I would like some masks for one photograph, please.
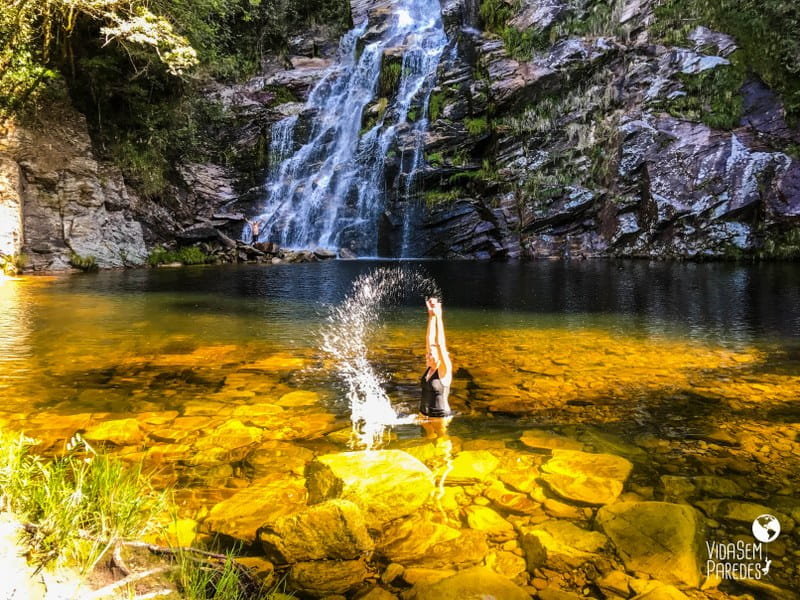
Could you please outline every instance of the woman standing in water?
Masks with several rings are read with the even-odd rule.
[[[441,418],[451,416],[448,398],[452,376],[452,366],[446,344],[442,315],[442,307],[440,301],[432,297],[425,300],[428,311],[428,321],[426,337],[426,370],[421,379],[421,397],[420,412],[425,416],[431,418]]]

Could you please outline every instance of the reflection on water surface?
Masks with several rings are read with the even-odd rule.
[[[425,262],[419,266],[442,286],[450,351],[457,371],[449,401],[459,414],[444,432],[411,424],[396,426],[386,448],[404,450],[433,470],[437,490],[415,518],[457,531],[482,531],[490,542],[483,563],[527,585],[539,576],[518,571],[516,532],[558,519],[596,529],[597,506],[559,492],[553,449],[621,456],[633,466],[618,500],[687,500],[713,520],[715,540],[748,535],[748,523],[732,508],[764,507],[793,521],[800,519],[798,468],[800,453],[800,269],[795,265],[740,266],[598,261],[579,263],[489,264]],[[306,504],[305,467],[315,458],[347,451],[351,431],[342,389],[319,348],[319,329],[328,306],[342,301],[356,275],[378,266],[368,262],[339,262],[313,265],[168,269],[4,281],[0,286],[0,425],[38,437],[42,449],[57,450],[75,431],[125,457],[158,467],[159,483],[175,485],[183,516],[200,521],[200,529],[252,540],[266,499],[289,510]],[[371,361],[385,377],[387,393],[400,414],[414,414],[418,405],[418,379],[423,368],[425,309],[411,299],[388,313],[370,343]],[[771,544],[773,585],[798,586],[797,537],[789,534]],[[563,568],[555,585],[577,590],[580,576]],[[725,597],[725,592],[708,591],[697,597]],[[451,567],[467,559],[453,554]]]

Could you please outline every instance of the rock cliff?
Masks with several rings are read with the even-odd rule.
[[[788,122],[779,95],[739,64],[737,39],[698,24],[681,46],[669,45],[654,30],[659,23],[651,0],[630,0],[608,3],[560,0],[442,0],[442,13],[449,40],[430,101],[424,163],[410,197],[401,191],[403,156],[416,144],[409,127],[385,158],[387,200],[379,234],[382,255],[405,255],[481,259],[600,256],[672,257],[676,258],[789,257],[800,253],[800,128]],[[119,169],[94,157],[84,118],[68,107],[55,106],[26,125],[6,126],[0,136],[0,255],[26,254],[34,270],[68,268],[71,259],[93,257],[99,267],[139,266],[156,243],[203,244],[233,260],[253,258],[232,242],[243,234],[245,215],[256,214],[262,200],[272,125],[284,116],[297,115],[307,128],[315,116],[304,109],[304,100],[336,54],[336,42],[311,29],[292,38],[284,59],[266,58],[260,75],[235,86],[209,82],[203,95],[224,113],[224,125],[207,134],[226,161],[179,164],[167,193],[156,199],[142,198],[127,186]],[[379,31],[391,13],[385,0],[351,0],[351,21],[370,19],[370,31]],[[369,115],[380,114],[397,90],[382,84]],[[397,55],[386,56],[384,64],[397,66]]]

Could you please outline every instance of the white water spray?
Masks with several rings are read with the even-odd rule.
[[[382,444],[387,427],[408,422],[408,418],[399,417],[383,387],[384,379],[370,363],[368,343],[383,310],[395,304],[401,299],[410,295],[419,295],[421,299],[430,296],[441,296],[435,282],[417,272],[398,267],[376,269],[360,276],[353,283],[352,290],[342,303],[332,308],[322,333],[322,349],[333,359],[337,375],[345,386],[347,399],[351,411],[352,433],[352,446],[370,449]]]

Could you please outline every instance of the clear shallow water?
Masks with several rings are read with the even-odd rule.
[[[454,262],[392,263],[360,261],[297,265],[159,269],[4,281],[0,286],[0,426],[25,431],[41,440],[41,448],[55,450],[77,430],[95,432],[105,423],[137,421],[135,432],[96,434],[116,441],[109,450],[156,464],[164,484],[177,485],[183,513],[198,519],[217,503],[265,476],[298,477],[310,456],[347,450],[350,420],[343,389],[320,347],[320,330],[329,306],[342,302],[356,277],[383,264],[421,269],[442,287],[448,342],[456,370],[450,402],[459,414],[448,427],[454,453],[467,448],[525,455],[543,453],[520,442],[526,431],[549,430],[582,444],[585,450],[637,457],[625,492],[640,500],[666,497],[662,477],[712,475],[731,479],[742,487],[741,499],[790,512],[785,504],[799,495],[800,436],[800,267],[791,264],[758,266],[600,261],[503,264]],[[425,313],[421,298],[409,298],[388,312],[370,341],[370,359],[384,379],[388,396],[401,415],[416,413],[419,377],[423,368]],[[442,434],[410,424],[394,427],[386,446],[411,450]],[[778,584],[797,582],[796,545],[789,536],[775,570]],[[236,421],[236,443],[214,436]],[[291,457],[295,449],[303,459],[263,461],[277,450]],[[728,536],[748,533],[744,524],[722,525]]]

